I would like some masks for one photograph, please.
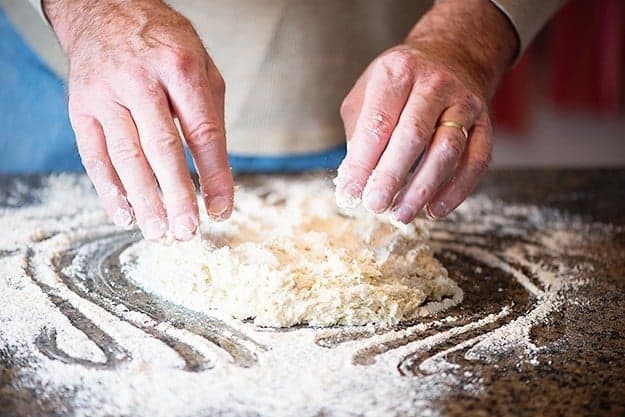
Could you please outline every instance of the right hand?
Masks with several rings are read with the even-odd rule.
[[[224,123],[224,82],[189,21],[159,0],[141,0],[122,2],[114,0],[44,1],[44,8],[69,58],[69,111],[81,159],[106,211],[116,224],[127,227],[136,221],[146,239],[160,239],[169,229],[177,240],[190,240],[198,229],[199,218],[194,187],[186,164],[182,142],[174,122],[177,116],[194,160],[206,209],[212,219],[223,220],[231,215],[233,200],[233,180],[227,158]]]

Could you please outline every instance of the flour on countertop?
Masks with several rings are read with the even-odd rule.
[[[315,326],[375,324],[381,326],[388,326],[418,318],[459,303],[462,298],[462,290],[449,278],[445,269],[434,257],[427,241],[429,236],[424,221],[417,221],[401,230],[392,225],[382,216],[372,214],[363,209],[347,211],[337,209],[331,187],[318,179],[291,181],[277,179],[261,188],[240,187],[237,192],[234,213],[228,222],[214,223],[204,218],[203,239],[197,238],[190,242],[165,244],[142,241],[122,254],[121,258],[127,275],[143,287],[162,297],[204,313],[224,313],[240,319],[252,319],[256,325],[282,327],[304,324]]]
[[[448,221],[430,224],[430,246],[450,272],[448,277],[437,260],[425,276],[443,283],[442,296],[456,294],[458,275],[446,262],[465,255],[472,287],[478,288],[491,279],[488,269],[499,271],[519,291],[527,290],[527,305],[520,306],[496,294],[484,293],[480,305],[491,308],[467,313],[469,284],[462,303],[432,317],[422,317],[415,323],[381,329],[372,325],[322,328],[298,327],[285,330],[263,328],[222,314],[223,329],[206,328],[205,334],[184,326],[186,320],[169,318],[141,308],[133,295],[110,303],[89,299],[97,290],[78,259],[101,250],[114,261],[119,248],[129,273],[137,272],[142,263],[168,249],[140,242],[140,233],[125,232],[110,224],[86,178],[63,175],[46,179],[32,204],[19,207],[27,188],[7,197],[0,218],[0,379],[1,391],[34,410],[32,414],[65,414],[91,417],[121,415],[160,417],[220,415],[225,416],[440,416],[438,405],[459,389],[476,397],[484,387],[482,368],[514,352],[514,363],[537,367],[542,348],[530,340],[530,329],[566,304],[580,302],[569,289],[581,284],[577,271],[584,265],[560,263],[558,256],[582,236],[581,229],[543,217],[541,208],[504,204],[480,195],[471,198]],[[289,204],[315,204],[315,223],[334,219],[326,234],[340,240],[345,235],[369,240],[378,248],[363,258],[373,260],[393,255],[384,239],[414,243],[413,257],[430,256],[425,228],[417,222],[412,230],[389,230],[383,220],[368,218],[368,228],[340,230],[353,220],[336,216],[329,205],[313,203],[325,181],[311,182],[309,195],[298,203],[286,203],[282,198],[298,179],[259,178],[257,194],[241,193],[241,208],[248,207],[253,213],[237,212],[232,223],[211,224],[202,231],[206,240],[168,248],[181,254],[180,259],[198,259],[230,245],[242,261],[246,256],[242,235],[265,239],[261,232],[269,222],[282,228],[271,231],[271,236],[286,236],[298,228],[311,227],[292,214],[277,220],[255,210],[255,204],[275,207],[272,216]],[[207,277],[204,264],[191,264],[180,270],[175,263],[164,262],[160,277],[166,279],[166,268],[171,268],[170,284],[135,276],[140,285],[177,303],[182,294],[191,294],[189,273]],[[295,257],[292,244],[278,241],[263,248],[268,270],[277,249],[285,246],[284,259]],[[339,258],[360,284],[366,281],[366,265],[347,263]],[[328,244],[327,238],[313,235],[306,240],[317,257]],[[434,292],[421,285],[415,292],[433,312]],[[196,300],[186,300],[195,309],[206,310],[205,286]],[[254,315],[272,323],[276,316],[263,316],[237,305],[240,316]],[[321,262],[300,264],[306,274],[328,266]],[[235,348],[247,352],[248,364],[240,365],[233,353]],[[70,267],[60,269],[55,263],[59,256],[72,258]],[[102,294],[115,293],[117,283],[104,281]],[[81,282],[93,284],[82,294],[69,284]],[[304,321],[305,315],[289,313],[284,322]],[[394,269],[399,277],[409,265],[399,263]],[[189,315],[188,322],[197,324],[203,315]],[[253,216],[260,220],[245,222],[236,216]],[[92,269],[107,274],[107,267],[94,264]],[[544,253],[550,254],[543,263],[534,261]],[[253,278],[242,276],[243,282],[254,283]],[[195,368],[189,358],[203,365]],[[132,256],[147,255],[139,262]],[[109,243],[119,235],[121,243]],[[162,306],[155,297],[152,306]]]

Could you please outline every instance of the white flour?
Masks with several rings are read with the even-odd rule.
[[[233,217],[227,222],[213,223],[204,217],[204,239],[199,238],[187,243],[157,244],[143,241],[123,253],[121,258],[128,276],[150,291],[177,303],[205,313],[225,313],[241,319],[252,319],[256,325],[282,327],[303,324],[316,326],[377,324],[387,326],[414,319],[461,302],[462,290],[447,276],[447,272],[433,256],[427,244],[428,235],[424,222],[414,223],[401,230],[362,209],[346,212],[337,210],[331,187],[319,179],[291,180],[277,179],[259,189],[239,188]]]
[[[553,230],[539,231],[533,244],[515,243],[513,237],[527,232],[511,213],[538,227],[547,227],[538,208],[514,206],[504,207],[482,196],[474,197],[459,209],[455,222],[436,224],[431,233],[438,249],[468,255],[480,267],[496,268],[527,291],[531,301],[525,312],[515,313],[513,303],[500,305],[493,314],[481,314],[466,323],[459,309],[451,307],[447,316],[382,333],[373,326],[319,329],[305,327],[286,331],[268,331],[226,316],[221,317],[231,330],[222,333],[249,351],[256,362],[247,367],[239,365],[226,345],[221,346],[171,320],[154,319],[133,307],[132,297],[117,303],[112,311],[87,299],[91,292],[79,295],[60,279],[52,260],[58,253],[120,231],[109,224],[86,180],[63,176],[50,179],[39,195],[40,203],[22,208],[6,208],[0,218],[0,333],[0,355],[3,363],[11,363],[11,384],[15,389],[38,393],[39,404],[64,402],[70,409],[58,413],[85,416],[131,415],[136,416],[254,415],[273,416],[337,416],[440,415],[435,404],[461,385],[477,396],[483,385],[479,374],[482,364],[496,361],[497,355],[510,351],[518,352],[518,363],[535,364],[542,348],[530,342],[529,330],[568,300],[562,294],[579,283],[574,271],[566,265],[544,265],[528,262],[528,257],[547,250],[556,255],[579,237],[574,230],[552,223]],[[193,372],[186,369],[183,357],[166,341],[165,336],[191,347],[211,364],[209,369]],[[56,331],[55,344],[66,357],[88,361],[97,367],[62,361],[42,352],[36,341],[44,329]],[[495,231],[513,242],[494,253],[480,247]],[[59,301],[81,313],[89,325],[78,329],[59,308]],[[115,341],[118,354],[98,346],[89,331],[97,329]],[[474,365],[470,372],[446,357],[453,352],[463,352],[462,357]],[[420,369],[419,376],[401,376],[397,369]],[[533,276],[527,276],[512,263],[531,265]],[[347,335],[353,338],[326,346],[317,340],[339,340]],[[171,275],[172,285],[188,277]],[[255,342],[245,341],[233,333],[240,332]],[[126,253],[139,253],[141,243]],[[189,244],[194,250],[203,251],[201,245]],[[444,345],[451,340],[459,340],[450,347]],[[480,273],[471,278],[480,283]],[[109,356],[120,362],[113,366]],[[463,378],[472,375],[468,384]]]

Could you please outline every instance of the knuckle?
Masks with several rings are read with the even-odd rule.
[[[128,97],[132,99],[139,99],[154,100],[162,94],[162,87],[159,81],[149,73],[149,71],[140,64],[129,64],[123,71],[124,76],[117,82],[111,83],[111,88],[116,96],[121,97]]]
[[[481,101],[474,93],[469,93],[460,101],[459,105],[463,113],[468,115],[473,116],[479,113],[482,107]]]
[[[120,69],[119,73],[124,75],[123,79],[127,79],[130,83],[137,84],[142,84],[146,81],[150,79],[148,71],[142,63],[133,61],[125,64]]]
[[[196,150],[202,152],[213,148],[217,140],[223,136],[223,128],[215,122],[204,121],[193,128],[187,133],[186,138],[188,144]]]
[[[434,92],[439,93],[442,91],[450,91],[454,80],[452,76],[447,71],[441,70],[436,70],[431,73],[428,77],[428,82]]]
[[[418,154],[425,148],[426,142],[426,138],[413,134],[405,137],[402,141],[402,151],[411,154]]]
[[[112,159],[117,161],[120,163],[128,162],[137,160],[141,157],[142,153],[138,145],[135,141],[127,138],[120,138],[112,141],[108,141],[108,146],[110,155]]]
[[[159,82],[155,80],[149,79],[142,79],[141,82],[141,94],[148,100],[153,101],[157,101],[158,98],[162,97],[163,93],[162,88]]]
[[[207,59],[203,54],[199,53],[191,48],[183,47],[171,47],[164,50],[158,58],[161,67],[157,70],[166,83],[183,84],[191,84],[195,87],[205,79],[207,70]]]
[[[451,161],[455,161],[459,159],[462,154],[464,150],[464,141],[459,139],[456,135],[452,137],[448,137],[444,140],[442,142],[440,146],[441,148],[441,156],[444,160]]]
[[[412,140],[414,142],[422,143],[423,141],[427,141],[432,136],[433,132],[433,127],[429,127],[431,126],[423,120],[416,118],[410,121],[410,122],[406,128],[405,135],[408,140]]]
[[[420,187],[419,188],[417,194],[422,202],[426,200],[435,193],[436,189],[436,187],[432,184],[425,184]]]
[[[402,80],[413,77],[416,65],[416,57],[408,51],[399,49],[390,52],[383,57],[380,61],[380,69],[384,71],[389,79],[394,80]]]
[[[428,199],[435,191],[435,187],[431,184],[427,183],[423,183],[418,185],[411,190],[411,196],[407,200],[415,206],[425,203]]]
[[[382,111],[376,111],[367,121],[365,125],[365,130],[367,133],[367,137],[371,140],[373,145],[379,145],[385,143],[393,131],[395,126],[395,121],[390,115]]]
[[[199,65],[199,61],[194,54],[190,52],[185,49],[179,48],[170,49],[168,55],[168,59],[171,64],[173,69],[179,74],[184,76],[189,74]]]
[[[430,100],[433,104],[437,104],[443,102],[447,98],[444,94],[445,92],[440,89],[437,83],[432,82],[428,79],[419,82],[418,88],[422,96]]]
[[[371,176],[371,180],[377,184],[379,184],[381,189],[391,191],[396,190],[400,187],[403,182],[404,178],[399,172],[384,168],[379,168],[374,170]]]
[[[406,126],[400,127],[398,126],[394,133],[395,137],[391,140],[396,141],[398,150],[403,155],[409,154],[412,155],[418,154],[425,146],[427,142],[427,136],[422,135],[415,126]]]
[[[179,138],[172,134],[162,135],[164,136],[155,137],[150,141],[153,147],[161,152],[170,153],[176,150],[179,145]]]

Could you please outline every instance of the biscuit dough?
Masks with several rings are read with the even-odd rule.
[[[373,324],[388,327],[403,321],[410,321],[461,302],[462,291],[434,257],[427,243],[428,233],[424,222],[418,220],[402,229],[390,224],[385,217],[371,214],[362,209],[344,210],[336,207],[331,183],[317,179],[270,177],[253,186],[244,186],[237,191],[235,210],[230,220],[220,223],[202,221],[202,237],[189,242],[163,243],[138,242],[121,254],[122,268],[128,277],[155,294],[192,309],[209,314],[225,314],[240,319],[248,319],[261,326],[284,327],[302,324],[316,326]]]

